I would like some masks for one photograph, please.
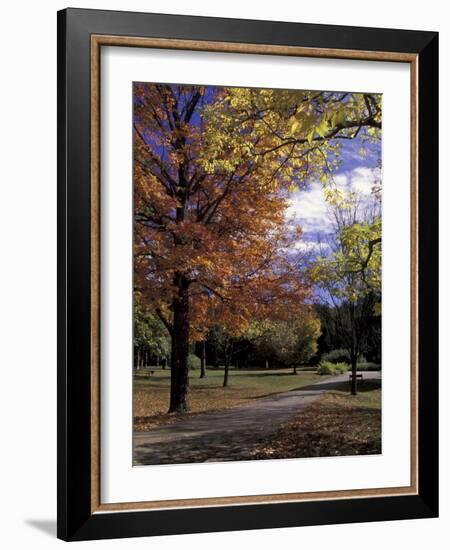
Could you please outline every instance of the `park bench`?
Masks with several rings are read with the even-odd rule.
[[[357,384],[360,380],[361,383],[363,383],[363,374],[359,374],[361,373],[357,374],[356,373],[356,378]],[[349,375],[349,384],[351,384],[353,379],[353,376],[351,372]]]

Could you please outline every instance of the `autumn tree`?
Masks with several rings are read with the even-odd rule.
[[[338,139],[350,139],[359,133],[367,132],[367,139],[381,127],[379,97],[370,95],[278,91],[134,83],[135,274],[135,291],[140,300],[151,306],[171,336],[171,377],[170,412],[184,412],[187,408],[188,371],[187,362],[189,342],[203,339],[209,327],[219,325],[244,330],[250,319],[267,318],[283,318],[303,301],[308,291],[299,261],[292,252],[292,243],[300,238],[300,229],[286,226],[285,215],[290,190],[306,185],[307,177],[321,177],[338,165]]]

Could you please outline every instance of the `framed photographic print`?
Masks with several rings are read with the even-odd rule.
[[[438,513],[437,233],[438,33],[74,9],[58,12],[58,240],[59,244],[58,455],[58,537],[76,540],[433,517]]]

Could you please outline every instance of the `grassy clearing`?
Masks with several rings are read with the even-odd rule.
[[[350,396],[348,384],[344,383],[303,411],[292,420],[282,426],[268,444],[254,449],[251,459],[316,457],[379,454],[381,450],[381,381],[366,381],[359,389],[358,395]]]
[[[228,388],[222,388],[223,376],[223,369],[207,370],[207,377],[200,380],[198,371],[193,371],[190,376],[190,388],[189,399],[191,414],[207,411],[218,410],[236,406],[272,394],[297,389],[324,380],[324,376],[319,376],[315,372],[301,371],[296,375],[292,375],[292,369],[278,370],[230,370]],[[145,430],[157,424],[170,422],[174,420],[174,415],[168,415],[170,380],[170,370],[153,370],[153,374],[149,369],[136,372],[134,380],[134,417],[135,429]]]

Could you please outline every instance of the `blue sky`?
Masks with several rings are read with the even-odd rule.
[[[370,198],[373,187],[379,180],[381,174],[380,169],[381,143],[376,144],[364,142],[358,137],[353,140],[341,140],[341,164],[334,174],[334,181],[339,188],[351,191],[355,191],[363,197]],[[322,183],[315,181],[309,181],[306,190],[300,190],[290,196],[290,204],[287,215],[288,219],[301,225],[303,229],[302,239],[296,245],[298,249],[317,251],[319,241],[323,241],[327,234],[332,233],[332,225],[328,212],[329,207],[324,197]]]

